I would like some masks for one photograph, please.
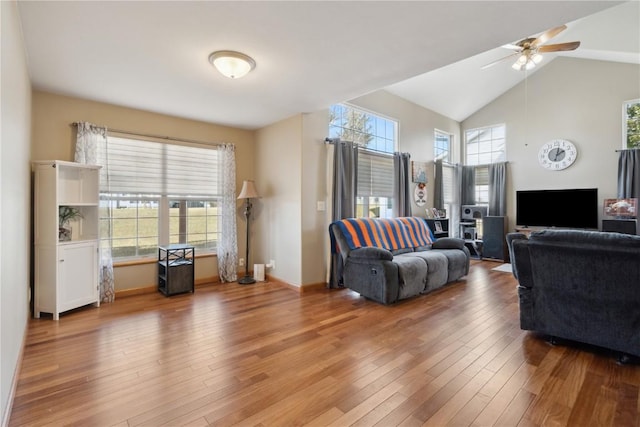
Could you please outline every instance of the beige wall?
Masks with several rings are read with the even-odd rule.
[[[617,197],[617,163],[618,155],[615,150],[622,148],[622,102],[640,97],[640,65],[566,58],[558,58],[528,78],[527,86],[523,83],[515,87],[470,117],[462,123],[462,128],[467,129],[500,123],[506,123],[508,172],[507,205],[509,228],[514,229],[516,212],[515,199],[516,191],[533,189],[598,188],[599,208],[599,218],[602,214],[602,202],[604,198]],[[564,171],[548,171],[539,166],[537,159],[538,150],[544,143],[557,138],[570,140],[578,147],[579,153],[575,163]]]
[[[8,404],[12,392],[14,379],[20,364],[19,359],[29,316],[30,246],[31,229],[30,224],[30,167],[29,163],[31,111],[31,91],[22,36],[16,2],[2,1],[0,5],[1,31],[0,35],[1,43],[1,114],[0,181],[1,191],[0,196],[0,346],[0,425],[7,425],[10,408]]]
[[[69,125],[73,122],[86,121],[120,130],[216,143],[233,143],[236,147],[236,189],[240,191],[243,179],[253,179],[255,166],[254,149],[254,132],[250,131],[164,115],[39,91],[33,93],[33,119],[32,160],[73,160],[73,152],[75,144],[75,128]],[[116,291],[144,287],[155,286],[157,270],[155,263],[134,266],[116,267],[114,272]],[[217,257],[197,258],[195,272],[197,281],[217,276]],[[238,201],[238,228],[244,237],[244,222]],[[239,254],[244,254],[244,239],[239,239]]]
[[[256,188],[262,197],[254,205],[255,218],[252,224],[253,245],[251,245],[253,257],[252,263],[266,263],[270,260],[274,260],[277,268],[266,271],[269,275],[295,286],[302,286],[302,245],[301,226],[302,210],[301,203],[302,181],[302,162],[301,164],[303,116],[299,114],[265,127],[256,132]],[[246,235],[243,230],[239,235],[239,239]],[[245,224],[244,219],[240,224]]]

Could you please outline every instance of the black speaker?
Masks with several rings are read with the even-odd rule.
[[[607,232],[616,232],[618,233],[636,235],[637,233],[637,222],[634,218],[630,220],[603,220],[603,224],[602,231]]]
[[[503,216],[485,216],[483,220],[483,247],[482,256],[483,258],[499,260],[504,262],[508,260],[508,249],[506,241],[507,227],[507,219]]]

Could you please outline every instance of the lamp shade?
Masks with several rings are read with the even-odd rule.
[[[242,77],[255,68],[256,64],[252,58],[242,53],[233,51],[216,51],[209,56],[209,60],[214,67],[222,74],[233,79]]]
[[[258,198],[260,197],[255,187],[254,181],[252,180],[244,180],[242,188],[240,194],[237,199],[243,199]]]

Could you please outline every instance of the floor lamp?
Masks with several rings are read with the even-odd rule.
[[[242,189],[237,199],[245,199],[245,208],[244,213],[246,220],[246,245],[245,268],[245,276],[237,281],[240,284],[252,284],[256,283],[256,280],[250,276],[248,268],[249,264],[249,226],[251,210],[252,206],[251,199],[259,197],[255,187],[254,181],[250,180],[245,180],[243,183]]]

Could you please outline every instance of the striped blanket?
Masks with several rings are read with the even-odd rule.
[[[355,249],[363,247],[377,247],[386,249],[391,251],[428,245],[433,243],[434,238],[425,220],[418,217],[400,217],[398,218],[349,218],[334,222],[340,229],[345,238],[350,249]],[[338,249],[333,235],[331,235],[333,253],[337,253]]]

